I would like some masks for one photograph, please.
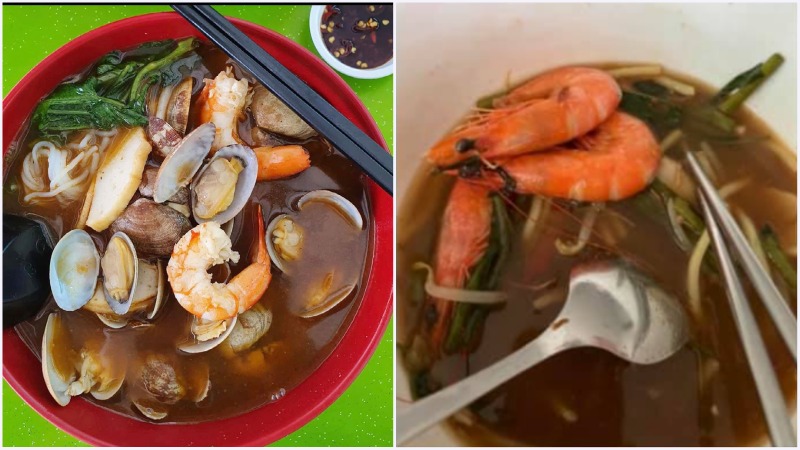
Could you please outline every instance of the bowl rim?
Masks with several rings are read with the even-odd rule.
[[[333,56],[328,50],[323,41],[320,25],[320,20],[327,5],[313,5],[309,15],[309,25],[312,41],[317,51],[326,63],[341,73],[355,78],[366,79],[376,79],[385,77],[393,74],[395,57],[394,52],[391,59],[379,67],[364,69],[354,68],[343,63]]]
[[[364,278],[364,294],[356,312],[334,349],[310,375],[288,393],[283,401],[269,403],[244,413],[224,419],[190,424],[155,424],[141,421],[100,408],[81,398],[75,399],[65,408],[53,402],[43,384],[26,377],[24,366],[31,363],[40,364],[11,327],[3,331],[3,376],[16,393],[45,419],[80,440],[95,445],[131,445],[131,437],[142,442],[137,445],[188,445],[198,439],[191,432],[203,428],[207,430],[203,445],[264,445],[284,437],[300,428],[327,409],[352,383],[371,357],[384,334],[393,311],[393,251],[392,240],[380,237],[393,235],[393,199],[370,180],[368,186],[374,230],[370,253],[367,259],[370,269]],[[127,28],[164,25],[155,34],[175,38],[192,35],[205,39],[175,12],[159,12],[125,18],[88,31],[64,44],[33,67],[11,90],[3,101],[3,130],[16,130],[28,119],[38,99],[27,109],[24,91],[48,70],[63,71],[56,68],[64,57],[73,54],[85,46],[92,46],[89,65],[113,47],[101,50],[103,37]],[[388,148],[375,122],[364,105],[344,80],[308,50],[286,37],[257,24],[236,18],[227,17],[246,34],[259,38],[261,46],[271,46],[286,59],[292,58],[301,71],[312,73],[308,83],[315,80],[323,97],[333,97],[346,111],[345,115],[383,147]],[[126,430],[75,424],[77,412],[88,412],[91,417],[101,416],[118,425],[125,425]],[[6,133],[3,139],[3,153],[7,152],[17,133]],[[26,107],[25,116],[4,113],[19,106]],[[240,427],[230,430],[204,426],[210,423]],[[139,43],[155,39],[150,33],[142,33]],[[43,92],[50,92],[61,79]],[[307,399],[312,389],[314,398]]]

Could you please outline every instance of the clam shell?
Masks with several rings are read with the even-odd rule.
[[[214,124],[209,122],[200,126],[184,137],[175,149],[163,162],[160,167],[157,175],[154,189],[153,198],[157,203],[162,203],[167,201],[183,187],[189,184],[194,176],[200,168],[204,159],[208,154],[214,141],[216,133],[216,128]]]
[[[109,241],[109,247],[114,240],[121,240],[131,253],[133,260],[133,279],[127,297],[121,301],[115,300],[108,290],[108,285],[110,282],[110,274],[106,273],[106,261],[113,257],[107,250],[100,263],[104,268],[104,274],[103,287],[106,300],[109,306],[114,313],[118,315],[123,315],[128,312],[135,297],[138,286],[138,280],[139,268],[138,259],[135,246],[128,236],[123,232],[118,231],[113,234]]]
[[[235,316],[232,318],[226,320],[226,327],[224,332],[215,338],[203,341],[198,341],[192,336],[188,337],[187,341],[178,344],[178,349],[186,353],[201,353],[212,349],[221,344],[231,333],[237,321],[237,317]],[[199,319],[197,317],[193,317],[193,325],[196,324]]]
[[[235,352],[240,352],[251,347],[268,332],[273,319],[273,315],[271,311],[256,303],[254,307],[238,316],[238,320],[234,325],[230,334],[227,339],[227,342]]]
[[[54,358],[53,351],[65,350],[69,348],[70,342],[58,343],[54,341],[63,338],[64,334],[60,329],[61,325],[60,322],[61,318],[59,313],[51,313],[48,317],[44,332],[42,344],[42,370],[46,386],[51,395],[59,405],[65,406],[69,403],[71,396],[66,393],[70,384],[77,379],[77,374],[74,366],[67,368],[59,368]]]
[[[316,305],[308,306],[298,314],[300,317],[307,318],[313,318],[326,313],[334,308],[349,296],[355,288],[356,284],[348,284],[328,295],[324,300],[324,301]]]
[[[321,202],[333,207],[337,210],[352,224],[359,229],[363,229],[364,226],[362,217],[355,205],[345,198],[338,194],[327,190],[316,190],[308,193],[301,197],[298,202],[298,209],[301,210],[305,204],[312,202]]]
[[[149,402],[141,400],[134,400],[133,403],[136,408],[146,417],[152,420],[161,420],[167,417],[168,411],[160,405],[155,402]]]
[[[82,307],[91,299],[100,270],[100,256],[90,235],[86,231],[75,229],[64,235],[54,248],[50,262],[49,279],[53,296],[59,307],[66,311],[73,311]]]
[[[166,122],[173,127],[176,131],[182,135],[185,133],[188,124],[192,93],[193,81],[193,77],[187,77],[180,82],[172,91],[166,106],[165,117]]]
[[[275,247],[273,233],[277,227],[278,223],[283,219],[289,217],[287,214],[280,214],[273,219],[267,226],[265,240],[266,240],[267,250],[271,261],[282,273],[289,273],[286,264]]]
[[[97,318],[105,325],[113,329],[119,329],[125,327],[128,323],[128,319],[123,316],[112,315],[101,313],[96,313]]]
[[[161,257],[169,257],[172,253],[174,246],[182,236],[192,228],[191,224],[187,217],[169,206],[160,204],[148,199],[140,198],[127,207],[123,213],[111,224],[111,230],[115,232],[125,232],[139,252],[145,255],[151,255]]]
[[[159,170],[158,166],[147,165],[143,173],[142,181],[138,189],[139,193],[144,197],[152,199],[154,192],[156,178]],[[184,186],[178,190],[178,192],[171,197],[168,202],[187,205],[190,197],[188,187]]]
[[[165,302],[167,278],[163,260],[159,259],[156,264],[158,285],[157,286],[157,291],[153,307],[147,315],[147,319],[152,320],[159,312]]]
[[[195,220],[199,224],[212,221],[222,224],[231,220],[242,210],[249,199],[255,185],[258,169],[257,159],[253,150],[245,146],[236,144],[224,147],[217,151],[211,159],[200,171],[191,184],[190,189],[192,203],[193,216]],[[221,211],[209,219],[203,219],[194,214],[195,206],[197,200],[194,187],[202,178],[207,169],[213,161],[219,158],[239,158],[244,168],[239,174],[234,193],[234,198],[230,205],[225,210]]]
[[[90,394],[97,400],[107,400],[114,396],[120,389],[125,380],[124,376],[120,376],[113,379],[107,386],[97,385],[90,390]]]

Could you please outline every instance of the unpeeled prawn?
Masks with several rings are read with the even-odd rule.
[[[614,79],[605,72],[594,68],[578,67],[565,67],[550,71],[536,77],[513,90],[507,95],[495,101],[495,109],[477,116],[433,146],[428,152],[427,159],[437,167],[452,164],[467,158],[466,150],[476,149],[484,158],[491,159],[505,158],[547,149],[571,140],[592,130],[609,117],[616,109],[621,99],[621,89]]]
[[[239,254],[232,250],[230,239],[217,222],[207,222],[199,225],[184,235],[175,246],[167,267],[168,279],[176,298],[182,307],[192,314],[206,320],[225,320],[242,313],[252,307],[261,299],[271,280],[270,260],[266,250],[263,218],[260,205],[256,207],[257,239],[251,264],[230,280],[227,284],[212,282],[208,269],[215,265],[231,261],[235,263],[239,261]]]

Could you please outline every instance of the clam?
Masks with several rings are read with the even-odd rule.
[[[143,197],[152,198],[154,194],[155,184],[156,178],[159,170],[158,166],[147,165],[142,176],[142,181],[138,189],[139,192]],[[174,203],[188,205],[189,199],[189,192],[188,187],[184,186],[177,191],[168,201],[168,203]]]
[[[60,308],[66,311],[73,311],[79,309],[90,300],[95,289],[95,285],[100,269],[100,257],[91,236],[83,230],[72,230],[63,236],[54,249],[50,260],[49,277],[53,297]]]
[[[260,304],[256,304],[255,306],[238,316],[238,320],[234,325],[230,334],[227,338],[227,342],[235,352],[240,352],[251,347],[266,334],[271,325],[273,317],[272,312]]]
[[[42,344],[42,365],[43,373],[48,390],[56,401],[63,406],[68,404],[71,397],[85,393],[89,393],[98,400],[107,400],[117,393],[123,384],[125,369],[119,361],[111,361],[108,356],[104,356],[96,342],[91,342],[79,352],[75,352],[72,348],[71,338],[61,322],[61,317],[59,313],[52,313],[48,316]]]
[[[122,214],[112,223],[111,228],[113,232],[124,232],[130,239],[140,253],[161,257],[169,257],[175,245],[182,236],[192,228],[191,224],[186,216],[173,208],[155,202],[145,198],[140,198],[128,206]]]
[[[150,353],[146,356],[144,361],[141,366],[139,377],[146,391],[156,400],[161,403],[168,404],[174,404],[183,398],[186,394],[186,388],[183,384],[176,371],[173,363],[166,355]]]
[[[281,214],[273,219],[269,224],[266,231],[266,239],[269,253],[272,261],[278,269],[285,273],[290,273],[284,261],[293,261],[298,259],[302,250],[303,232],[299,225],[294,222],[288,214]]]
[[[211,386],[209,365],[204,361],[201,363],[193,364],[189,365],[186,369],[185,377],[187,386],[187,398],[196,403],[200,402],[206,398]]]
[[[42,367],[46,385],[49,392],[59,405],[65,406],[69,403],[71,396],[67,394],[68,387],[77,379],[74,363],[68,352],[70,347],[69,338],[61,323],[61,317],[59,313],[51,313],[48,317],[44,332],[42,347]]]
[[[312,318],[323,314],[331,310],[343,301],[352,293],[355,288],[355,283],[347,284],[331,292],[334,276],[333,272],[329,272],[325,277],[320,285],[313,287],[303,308],[298,315],[304,318]]]
[[[298,200],[298,209],[302,210],[303,206],[309,203],[316,202],[320,202],[332,207],[342,215],[347,220],[358,229],[363,229],[363,220],[357,208],[350,201],[338,194],[327,190],[318,190],[307,193]]]
[[[152,400],[146,399],[137,399],[132,401],[135,407],[146,417],[152,420],[161,420],[167,417],[168,411],[163,406]]]
[[[155,264],[139,259],[139,271],[135,293],[128,313],[124,315],[118,315],[111,309],[107,301],[100,281],[98,281],[94,295],[83,308],[96,314],[99,320],[111,328],[121,328],[127,325],[131,316],[136,313],[147,310],[147,319],[153,319],[163,304],[166,287],[166,277],[162,260],[158,260]]]
[[[217,128],[210,122],[200,126],[184,137],[175,149],[163,162],[159,168],[154,187],[153,198],[157,203],[162,203],[167,201],[179,191],[181,187],[187,186],[200,168],[214,141]]]
[[[257,176],[258,166],[255,154],[249,147],[238,145],[230,145],[217,151],[208,163],[200,171],[192,183],[190,189],[192,201],[191,205],[194,219],[199,223],[214,221],[221,224],[229,221],[240,212],[247,202],[254,188]]]
[[[211,321],[202,319],[197,317],[193,317],[190,329],[193,336],[188,340],[178,344],[178,348],[185,353],[200,353],[205,352],[214,348],[221,344],[232,332],[237,321],[237,317],[235,315],[233,318],[221,321]]]
[[[184,134],[189,120],[189,113],[191,102],[193,82],[193,77],[187,77],[180,82],[173,90],[167,103],[164,117],[168,124],[172,126],[179,134]]]
[[[101,260],[101,266],[103,270],[103,288],[108,304],[113,312],[118,315],[126,314],[130,308],[136,289],[139,270],[138,260],[134,246],[129,237],[124,232],[115,232],[107,244],[106,251]]]
[[[286,214],[281,214],[272,219],[267,226],[266,235],[267,249],[272,262],[280,270],[285,273],[290,273],[289,262],[299,260],[304,246],[304,232],[292,217]],[[315,202],[322,203],[332,208],[357,229],[362,230],[364,225],[362,217],[355,205],[337,193],[325,190],[315,190],[304,195],[298,200],[297,207],[301,212],[305,205]]]

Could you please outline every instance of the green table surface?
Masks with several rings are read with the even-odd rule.
[[[391,322],[374,355],[354,382],[337,401],[319,416],[294,433],[273,444],[277,446],[392,446],[393,378]],[[136,6],[14,6],[4,5],[3,10],[3,90],[4,96],[30,70],[45,57],[72,39],[95,28],[123,18],[154,12],[171,10],[166,6],[146,5]],[[3,446],[81,446],[85,444],[57,428],[36,413],[3,380]],[[308,21],[310,6],[263,6],[238,5],[234,6],[215,6],[220,13],[254,22],[284,35],[316,53],[310,35]],[[376,80],[361,80],[342,76],[369,109],[391,149],[393,145],[393,77]]]

